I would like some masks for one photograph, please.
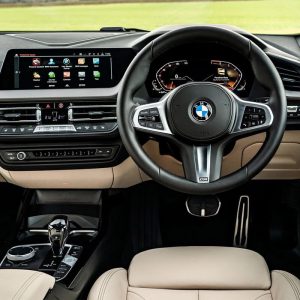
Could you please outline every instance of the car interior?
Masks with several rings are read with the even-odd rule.
[[[104,27],[97,31],[1,32],[0,38],[0,190],[2,199],[0,213],[0,299],[43,300],[225,300],[300,300],[300,141],[300,35],[254,34],[231,25],[166,25],[151,31],[118,27]]]

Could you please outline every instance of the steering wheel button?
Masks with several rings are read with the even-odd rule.
[[[160,130],[164,130],[163,124],[161,123],[156,123],[155,125],[155,129]]]
[[[149,110],[147,109],[148,110],[144,110],[140,111],[139,116],[142,116],[140,117],[145,116],[143,117],[149,116]]]
[[[146,121],[142,120],[139,120],[139,124],[144,127],[146,127]]]
[[[253,114],[252,116],[252,120],[258,120],[260,117],[260,115],[258,114]]]
[[[151,122],[147,122],[147,125],[145,125],[149,128],[155,128],[155,123]]]
[[[245,109],[245,113],[248,114],[252,113],[252,107],[247,106]]]
[[[257,110],[258,114],[265,114],[265,113],[264,109],[260,108]]]
[[[149,114],[153,116],[153,115],[157,116],[155,115],[159,115],[159,112],[157,108],[152,108],[149,110]]]

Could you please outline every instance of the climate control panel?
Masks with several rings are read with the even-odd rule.
[[[95,160],[99,161],[112,160],[115,156],[118,150],[118,146],[106,146],[104,147],[95,147],[73,148],[67,148],[63,149],[61,148],[39,149],[13,150],[4,150],[0,151],[1,158],[7,163],[35,163],[49,161],[66,161],[73,160],[90,161]]]
[[[9,104],[0,104],[0,137],[9,136],[17,137],[28,136],[37,137],[45,135],[59,135],[63,134],[72,136],[79,134],[104,134],[113,132],[117,128],[116,105],[108,102],[73,102],[56,101],[52,102],[31,103],[21,104],[17,103]]]

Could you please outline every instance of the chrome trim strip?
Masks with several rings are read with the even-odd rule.
[[[83,229],[81,230],[73,230],[69,232],[69,236],[70,236],[78,234],[87,235],[91,235],[93,236],[98,234],[98,231],[96,230],[87,230]],[[29,233],[38,234],[42,233],[40,234],[48,235],[48,230],[46,229],[29,229],[28,231]]]
[[[194,161],[196,170],[197,182],[198,183],[209,183],[210,181],[211,161],[211,145],[207,145],[209,146],[202,146],[196,147],[195,146],[193,156],[194,154]]]
[[[8,260],[15,262],[19,262],[26,261],[34,257],[36,252],[35,251],[31,246],[30,246],[18,245],[20,246],[15,246],[9,249],[7,252],[6,256]],[[30,249],[30,253],[22,255],[15,255],[8,253],[13,249],[18,248],[21,247],[28,247]]]

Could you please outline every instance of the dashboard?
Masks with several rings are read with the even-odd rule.
[[[153,97],[160,97],[180,85],[194,81],[205,81],[212,82],[223,85],[240,96],[245,98],[249,95],[254,79],[253,73],[249,64],[233,50],[221,45],[207,44],[186,45],[175,50],[170,50],[164,54],[152,64],[147,82],[147,87],[149,94]]]
[[[164,32],[154,32],[107,33],[101,32],[69,32],[0,34],[0,173],[7,172],[5,179],[15,176],[14,182],[19,184],[22,173],[23,186],[38,187],[44,188],[49,179],[49,174],[53,174],[50,187],[61,187],[62,182],[69,182],[74,189],[83,182],[90,188],[99,187],[99,179],[109,178],[106,187],[112,186],[111,177],[119,187],[117,172],[112,175],[112,170],[122,170],[127,180],[131,171],[136,169],[129,164],[130,159],[120,138],[118,132],[116,109],[118,92],[126,69],[137,53],[152,40]],[[146,82],[137,92],[137,99],[150,102],[157,101],[164,95],[176,87],[191,81],[206,81],[221,84],[243,98],[266,102],[269,93],[257,83],[253,71],[247,61],[237,54],[235,49],[230,49],[220,44],[195,42],[175,49],[171,49],[164,53],[151,64]],[[300,126],[300,61],[286,52],[277,50],[251,34],[252,39],[263,48],[276,65],[284,83],[289,103],[288,122],[291,126]],[[83,176],[94,173],[92,182]],[[140,175],[138,169],[132,178],[138,179]],[[33,172],[33,177],[27,176],[28,172]],[[74,176],[79,180],[72,184]],[[286,39],[279,44],[285,46]],[[99,169],[104,175],[98,176]],[[63,173],[62,177],[56,176]]]

